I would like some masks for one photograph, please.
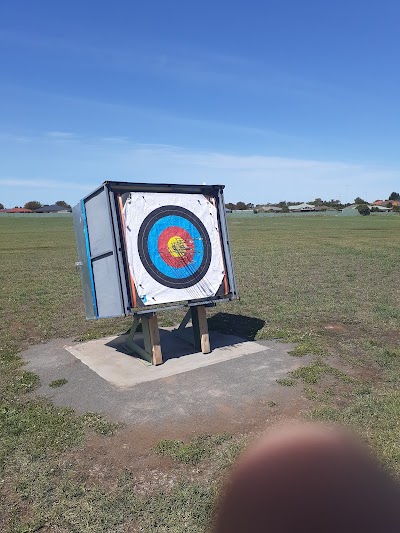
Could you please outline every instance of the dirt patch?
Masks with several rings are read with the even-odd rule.
[[[384,344],[397,346],[400,344],[400,331],[398,330],[390,330],[386,332],[383,332],[380,339],[386,343]]]
[[[239,417],[232,407],[222,402],[208,418],[193,417],[188,424],[153,426],[127,426],[120,428],[112,438],[94,434],[89,435],[83,448],[69,452],[64,459],[66,464],[71,463],[79,464],[79,470],[87,473],[88,483],[102,483],[112,488],[123,472],[129,472],[137,490],[144,493],[169,486],[177,480],[187,479],[192,480],[208,479],[210,472],[208,461],[203,462],[201,467],[175,463],[171,458],[157,455],[154,450],[155,445],[162,439],[182,440],[187,441],[197,436],[207,434],[214,435],[224,433],[232,434],[234,438],[243,439],[247,442],[253,440],[268,428],[282,420],[298,418],[302,410],[310,407],[313,403],[299,395],[299,387],[286,388],[277,385],[273,397],[255,401],[249,399],[243,407]]]
[[[322,326],[321,333],[334,336],[339,336],[345,339],[353,340],[356,339],[364,339],[373,338],[374,342],[378,344],[389,345],[398,345],[400,342],[400,330],[387,330],[383,328],[379,329],[375,327],[371,332],[371,329],[362,324],[346,324],[339,322],[331,322]]]
[[[328,323],[330,324],[326,324],[324,327],[325,330],[334,332],[339,333],[344,333],[348,332],[348,326],[347,328],[344,324],[336,323]]]

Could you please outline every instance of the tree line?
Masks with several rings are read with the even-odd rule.
[[[247,210],[256,209],[264,205],[274,205],[281,208],[283,212],[289,211],[288,206],[291,205],[298,205],[303,202],[281,201],[275,204],[259,204],[255,205],[252,203],[247,203],[240,201],[236,203],[226,202],[226,208],[230,210]],[[308,202],[311,205],[315,205],[316,207],[320,207],[324,206],[328,208],[342,209],[352,204],[349,203],[341,203],[340,200],[333,199],[329,200],[324,200],[321,198],[316,198],[315,200]],[[25,203],[23,207],[33,211],[47,205],[35,200],[32,200]],[[392,191],[388,199],[390,201],[400,201],[400,193]],[[361,205],[368,205],[368,202],[360,197],[354,198],[354,204]],[[72,207],[63,200],[55,202],[55,205],[69,209]],[[0,201],[0,210],[5,208],[4,206]],[[388,204],[388,207],[396,208],[398,206],[393,206],[392,204]]]
[[[35,211],[35,210],[48,205],[35,200],[31,200],[31,201],[26,202],[23,207],[23,208]],[[59,200],[61,201],[56,201],[54,205],[56,205],[70,210],[71,206],[63,200]],[[4,205],[0,202],[0,210],[5,209]],[[17,208],[21,206],[13,206]]]
[[[247,203],[240,201],[236,203],[230,202],[226,203],[226,208],[230,210],[248,210],[271,206],[273,205],[282,209],[283,212],[289,212],[288,205],[298,205],[302,203],[298,201],[283,201],[273,204],[269,203],[265,204],[259,204],[255,205],[251,203]],[[337,199],[324,200],[321,198],[315,198],[314,200],[307,203],[316,207],[325,207],[329,208],[342,209],[353,204],[349,203],[343,203]],[[359,205],[369,205],[369,202],[358,196],[355,198],[353,203]],[[400,194],[397,192],[392,192],[387,201],[400,201]],[[396,211],[397,206],[389,203],[388,207],[393,207]]]

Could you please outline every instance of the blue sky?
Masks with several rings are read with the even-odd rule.
[[[359,195],[373,201],[400,189],[400,109],[398,101],[400,74],[398,67],[400,4],[396,2],[294,0],[195,2],[174,1],[162,2],[7,0],[0,3],[0,202],[11,208],[34,198],[48,204],[61,199],[73,204],[107,179],[113,180],[226,184],[226,201],[267,202],[286,200],[308,201],[317,197],[350,200]]]

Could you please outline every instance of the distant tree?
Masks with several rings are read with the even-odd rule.
[[[236,207],[236,205],[232,203],[226,203],[225,207],[230,210],[234,210]]]
[[[0,210],[5,209],[4,205],[0,202]]]
[[[357,209],[361,215],[365,216],[370,215],[370,211],[369,206],[365,203],[363,204],[359,204],[357,207]]]
[[[343,205],[340,200],[336,199],[332,199],[328,202],[323,202],[330,207],[333,207],[337,209],[341,209],[344,207],[344,203]],[[349,205],[351,204],[347,204],[345,205]]]
[[[64,201],[57,201],[56,200],[55,205],[66,208],[66,209],[70,209],[72,207]]]
[[[394,211],[392,212],[400,212],[400,206],[396,205],[394,205],[392,210]]]
[[[368,204],[368,202],[359,197],[358,197],[354,199],[354,203],[357,204]]]
[[[243,203],[245,202],[240,201],[238,203],[237,201],[236,208],[238,210],[246,210],[247,208],[247,204]]]
[[[389,197],[389,200],[393,200],[396,201],[400,200],[400,194],[396,192],[392,192]]]
[[[386,205],[386,207],[390,208],[394,207],[393,206],[392,202],[388,202]]]
[[[42,208],[42,203],[41,203],[38,201],[28,201],[24,206],[25,209],[35,210],[40,208],[41,206]]]
[[[316,205],[314,206],[319,206],[323,205],[323,200],[321,198],[317,198],[312,202],[309,203]]]
[[[254,205],[253,203],[250,203],[246,204],[246,209],[254,209]]]
[[[282,213],[289,213],[290,211],[287,205],[285,203],[282,207]]]

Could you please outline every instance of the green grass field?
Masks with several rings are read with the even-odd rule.
[[[78,459],[88,437],[96,431],[105,442],[118,428],[94,414],[76,416],[72,411],[53,407],[49,402],[29,394],[39,385],[37,376],[25,372],[17,353],[28,345],[57,337],[89,338],[126,330],[130,322],[126,319],[88,322],[84,319],[80,280],[75,271],[76,251],[71,218],[24,218],[0,217],[0,442],[1,530],[10,532],[51,531],[101,532],[106,531],[206,531],[220,481],[247,437],[226,435],[200,438],[192,442],[162,441],[153,454],[169,455],[179,466],[180,477],[172,479],[168,489],[150,486],[145,494],[138,490],[128,471],[121,469],[113,483],[89,479],[90,463],[83,463]],[[367,217],[231,218],[229,222],[235,267],[241,300],[218,306],[210,322],[214,327],[250,338],[275,338],[298,343],[292,355],[315,354],[314,362],[292,373],[281,385],[294,387],[314,403],[315,408],[298,416],[339,422],[356,428],[396,476],[400,471],[399,421],[400,417],[400,271],[398,263],[400,244],[400,217]],[[163,315],[163,324],[175,323],[181,314],[177,312]],[[250,326],[254,317],[263,325],[255,333]],[[199,474],[195,483],[191,474],[194,463]]]

